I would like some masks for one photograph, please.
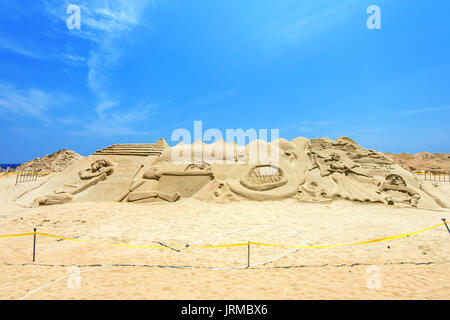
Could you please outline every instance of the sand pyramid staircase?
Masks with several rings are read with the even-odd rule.
[[[100,149],[95,152],[96,155],[121,155],[144,156],[159,156],[163,150],[169,147],[165,140],[161,138],[156,143],[134,144],[115,144],[106,148]]]

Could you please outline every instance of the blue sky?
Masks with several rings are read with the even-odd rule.
[[[311,1],[289,0],[188,0],[122,0],[112,1],[90,0],[23,0],[0,2],[0,132],[1,136],[0,163],[22,162],[66,147],[85,155],[114,143],[154,142],[161,136],[169,142],[173,130],[180,128],[193,129],[193,120],[202,120],[204,129],[280,129],[280,136],[289,139],[301,136],[309,138],[349,136],[362,146],[386,152],[449,152],[450,128],[450,1],[319,0]],[[381,30],[368,30],[366,8],[373,3],[381,8]],[[71,4],[81,7],[81,30],[68,30],[66,8]]]

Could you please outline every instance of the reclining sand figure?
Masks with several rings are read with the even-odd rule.
[[[87,189],[101,181],[105,180],[108,176],[112,174],[114,170],[114,165],[107,160],[100,159],[102,160],[97,160],[92,163],[89,169],[79,171],[78,175],[80,180],[90,180],[85,183],[81,183],[78,181],[64,185],[64,186],[55,188],[54,193],[41,197],[35,199],[31,206],[34,207],[41,205],[47,205],[60,204],[70,202],[73,198],[73,196]]]
[[[67,184],[62,187],[56,188],[55,191],[56,194],[69,193],[73,195],[77,194],[91,187],[101,181],[106,180],[107,176],[111,175],[114,171],[114,165],[108,160],[101,159],[95,161],[91,164],[90,168],[85,170],[79,171],[78,175],[81,180],[89,180],[88,182],[82,183],[78,181],[72,184]]]
[[[30,206],[31,208],[37,207],[41,205],[50,205],[61,204],[69,202],[73,200],[73,198],[72,194],[68,193],[61,193],[59,194],[52,194],[42,197],[36,198]]]
[[[414,207],[417,207],[418,202],[421,197],[419,193],[415,190],[407,186],[405,180],[400,176],[396,174],[389,174],[385,179],[384,183],[380,183],[379,188],[377,192],[380,194],[389,194],[384,198],[388,205],[393,205],[396,203],[404,203],[409,204]]]
[[[97,160],[92,163],[90,168],[85,170],[80,171],[79,174],[80,179],[84,180],[88,180],[101,175],[104,174],[107,176],[111,175],[114,171],[113,164],[107,160],[99,159],[101,160]]]

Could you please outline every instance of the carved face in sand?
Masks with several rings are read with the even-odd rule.
[[[331,152],[330,157],[331,160],[336,162],[340,162],[341,159],[340,155],[339,155],[336,153],[332,153]]]
[[[159,166],[152,166],[147,170],[146,170],[143,176],[146,180],[147,179],[159,180],[163,173],[163,169]]]
[[[208,163],[203,162],[201,163],[194,163],[190,164],[186,167],[185,172],[200,171],[211,171],[211,165]]]
[[[406,187],[406,184],[402,177],[396,174],[391,174],[386,177],[386,183],[389,185],[399,187],[401,186]]]
[[[91,164],[91,170],[92,172],[96,172],[100,170],[101,168],[110,166],[111,164],[109,163],[105,160],[97,160]]]

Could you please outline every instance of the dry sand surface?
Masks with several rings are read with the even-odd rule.
[[[37,262],[32,264],[32,236],[16,238],[0,238],[0,299],[18,299],[38,288],[73,272],[68,266],[77,265],[81,273],[81,288],[70,289],[66,278],[30,295],[27,299],[448,299],[450,295],[450,234],[442,227],[400,239],[363,245],[315,249],[301,249],[286,255],[294,249],[251,246],[251,262],[255,264],[281,256],[286,256],[273,262],[248,269],[214,270],[247,265],[247,247],[204,249],[188,248],[180,252],[168,249],[145,249],[89,244],[37,236]],[[103,203],[73,203],[29,209],[18,206],[12,201],[26,190],[36,187],[49,177],[42,177],[35,182],[14,186],[15,177],[0,178],[0,235],[29,232],[36,226],[40,232],[93,241],[119,244],[159,246],[158,241],[170,246],[199,245],[216,245],[251,241],[281,244],[304,245],[342,244],[393,236],[440,224],[443,217],[450,219],[450,210],[429,210],[409,208],[393,208],[382,204],[374,205],[344,201],[318,204],[300,203],[293,199],[278,201],[256,202],[244,201],[225,204],[212,204],[193,199],[183,199],[179,202],[155,204]],[[378,269],[381,288],[369,289],[366,283],[373,283]],[[450,183],[440,185],[442,189],[450,197]],[[194,266],[193,270],[162,266]],[[124,266],[106,266],[109,264],[124,264]]]

